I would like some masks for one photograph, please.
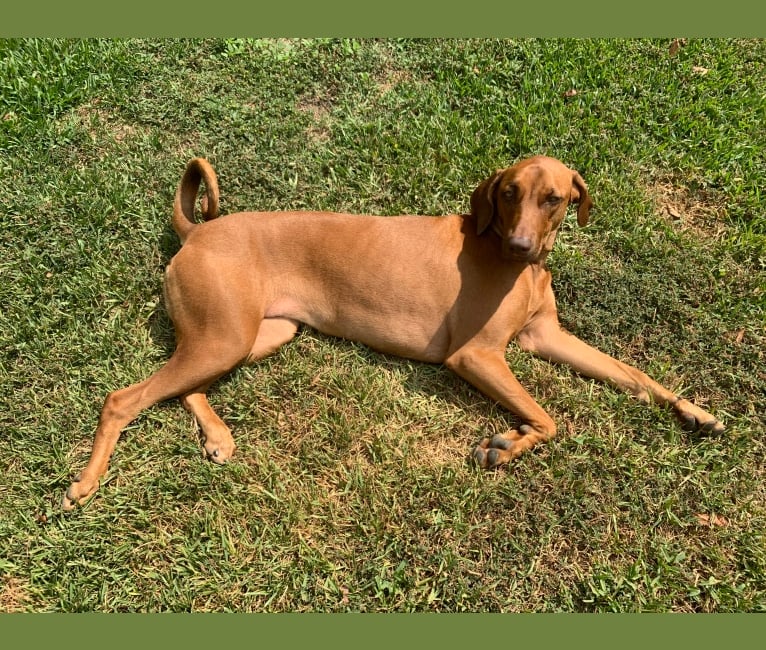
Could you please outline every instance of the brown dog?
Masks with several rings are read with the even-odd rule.
[[[582,374],[614,384],[645,401],[671,405],[687,428],[718,432],[724,428],[712,415],[670,392],[643,373],[600,352],[560,328],[546,259],[570,203],[577,204],[578,224],[586,225],[592,203],[581,176],[553,158],[533,157],[492,175],[472,193],[470,215],[376,217],[329,213],[237,213],[217,220],[218,184],[212,167],[202,158],[190,161],[176,194],[172,224],[184,245],[167,267],[165,289],[166,306],[175,326],[178,347],[166,365],[145,381],[110,394],[104,402],[89,464],[70,486],[62,503],[69,510],[96,492],[121,431],[142,409],[177,395],[200,423],[208,456],[220,464],[231,458],[235,445],[229,429],[210,407],[204,394],[212,383],[242,362],[262,359],[293,338],[301,322],[325,333],[363,343],[382,352],[434,363],[443,363],[521,419],[521,426],[482,441],[472,455],[483,468],[507,463],[539,442],[555,436],[555,423],[518,382],[504,361],[507,344],[515,337],[522,348],[551,361],[567,363]],[[202,179],[207,189],[201,206],[206,223],[193,223],[195,199]]]

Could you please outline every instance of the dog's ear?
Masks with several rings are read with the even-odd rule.
[[[476,218],[477,224],[477,234],[481,235],[490,225],[495,215],[495,190],[504,170],[497,170],[494,175],[484,180],[474,191],[471,197],[471,214]]]
[[[577,219],[579,227],[585,226],[588,222],[590,210],[593,204],[584,181],[578,172],[574,171],[573,174],[572,188],[570,198],[570,202],[578,204]]]

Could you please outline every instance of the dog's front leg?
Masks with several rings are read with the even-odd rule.
[[[644,403],[654,402],[662,406],[671,406],[687,430],[701,430],[705,432],[720,433],[724,431],[724,425],[708,412],[686,400],[681,398],[639,370],[615,359],[591,346],[561,328],[556,318],[548,317],[534,322],[518,335],[518,341],[522,348],[552,362],[567,364],[580,374],[602,381],[610,383],[634,395]]]
[[[540,442],[550,440],[556,433],[555,423],[521,385],[510,370],[506,362],[503,350],[466,346],[453,354],[444,361],[445,365],[509,411],[520,417],[523,423],[516,429],[482,440],[473,453],[473,457],[481,467],[490,468],[508,463]]]

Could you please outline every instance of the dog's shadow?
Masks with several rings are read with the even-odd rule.
[[[149,318],[150,335],[155,344],[161,346],[167,359],[171,356],[175,348],[175,336],[172,322],[167,311],[162,294],[160,289],[156,308]],[[180,240],[168,222],[159,237],[158,246],[161,258],[160,268],[164,283],[164,273],[170,261],[181,248]]]
[[[307,326],[301,326],[294,340],[286,344],[270,357],[250,365],[236,367],[213,384],[209,391],[213,392],[232,382],[241,367],[256,368],[260,365],[288,364],[295,352],[287,349],[291,346],[301,346],[306,356],[306,364],[311,371],[319,371],[327,361],[322,359],[328,355],[341,359],[340,364],[364,363],[374,367],[372,374],[388,373],[392,376],[391,381],[400,383],[406,395],[444,403],[481,422],[484,428],[476,431],[479,437],[498,432],[518,425],[517,418],[492,402],[473,387],[442,365],[415,361],[381,353],[361,344],[325,335]],[[175,348],[175,336],[172,322],[162,301],[150,318],[151,339],[163,350],[165,357],[169,359]],[[356,346],[364,360],[343,360],[344,352],[348,351],[349,346]],[[312,352],[312,341],[318,342],[323,352]],[[357,375],[355,381],[365,381]],[[254,385],[251,390],[259,390]]]

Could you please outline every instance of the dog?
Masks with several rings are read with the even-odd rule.
[[[146,407],[177,396],[198,421],[207,457],[218,464],[228,461],[236,448],[230,430],[207,403],[206,392],[211,384],[237,366],[266,357],[293,338],[301,323],[333,336],[360,342],[381,352],[446,366],[520,419],[520,426],[480,441],[471,456],[483,469],[503,466],[556,433],[556,424],[514,377],[505,360],[506,346],[515,338],[521,348],[550,361],[569,364],[577,373],[610,383],[644,401],[672,407],[686,429],[720,433],[725,427],[711,414],[668,390],[640,371],[593,348],[560,327],[546,259],[570,205],[576,205],[578,225],[586,226],[593,203],[581,175],[554,158],[535,156],[498,171],[479,184],[470,197],[470,214],[445,216],[366,216],[321,212],[243,212],[217,218],[219,195],[216,173],[203,157],[189,161],[174,198],[172,225],[183,244],[166,269],[165,302],[176,332],[176,349],[167,363],[145,381],[108,394],[102,409],[89,462],[68,488],[61,504],[67,511],[84,502],[97,491],[122,429]],[[199,204],[204,222],[195,222],[195,205],[202,180],[206,188]]]

